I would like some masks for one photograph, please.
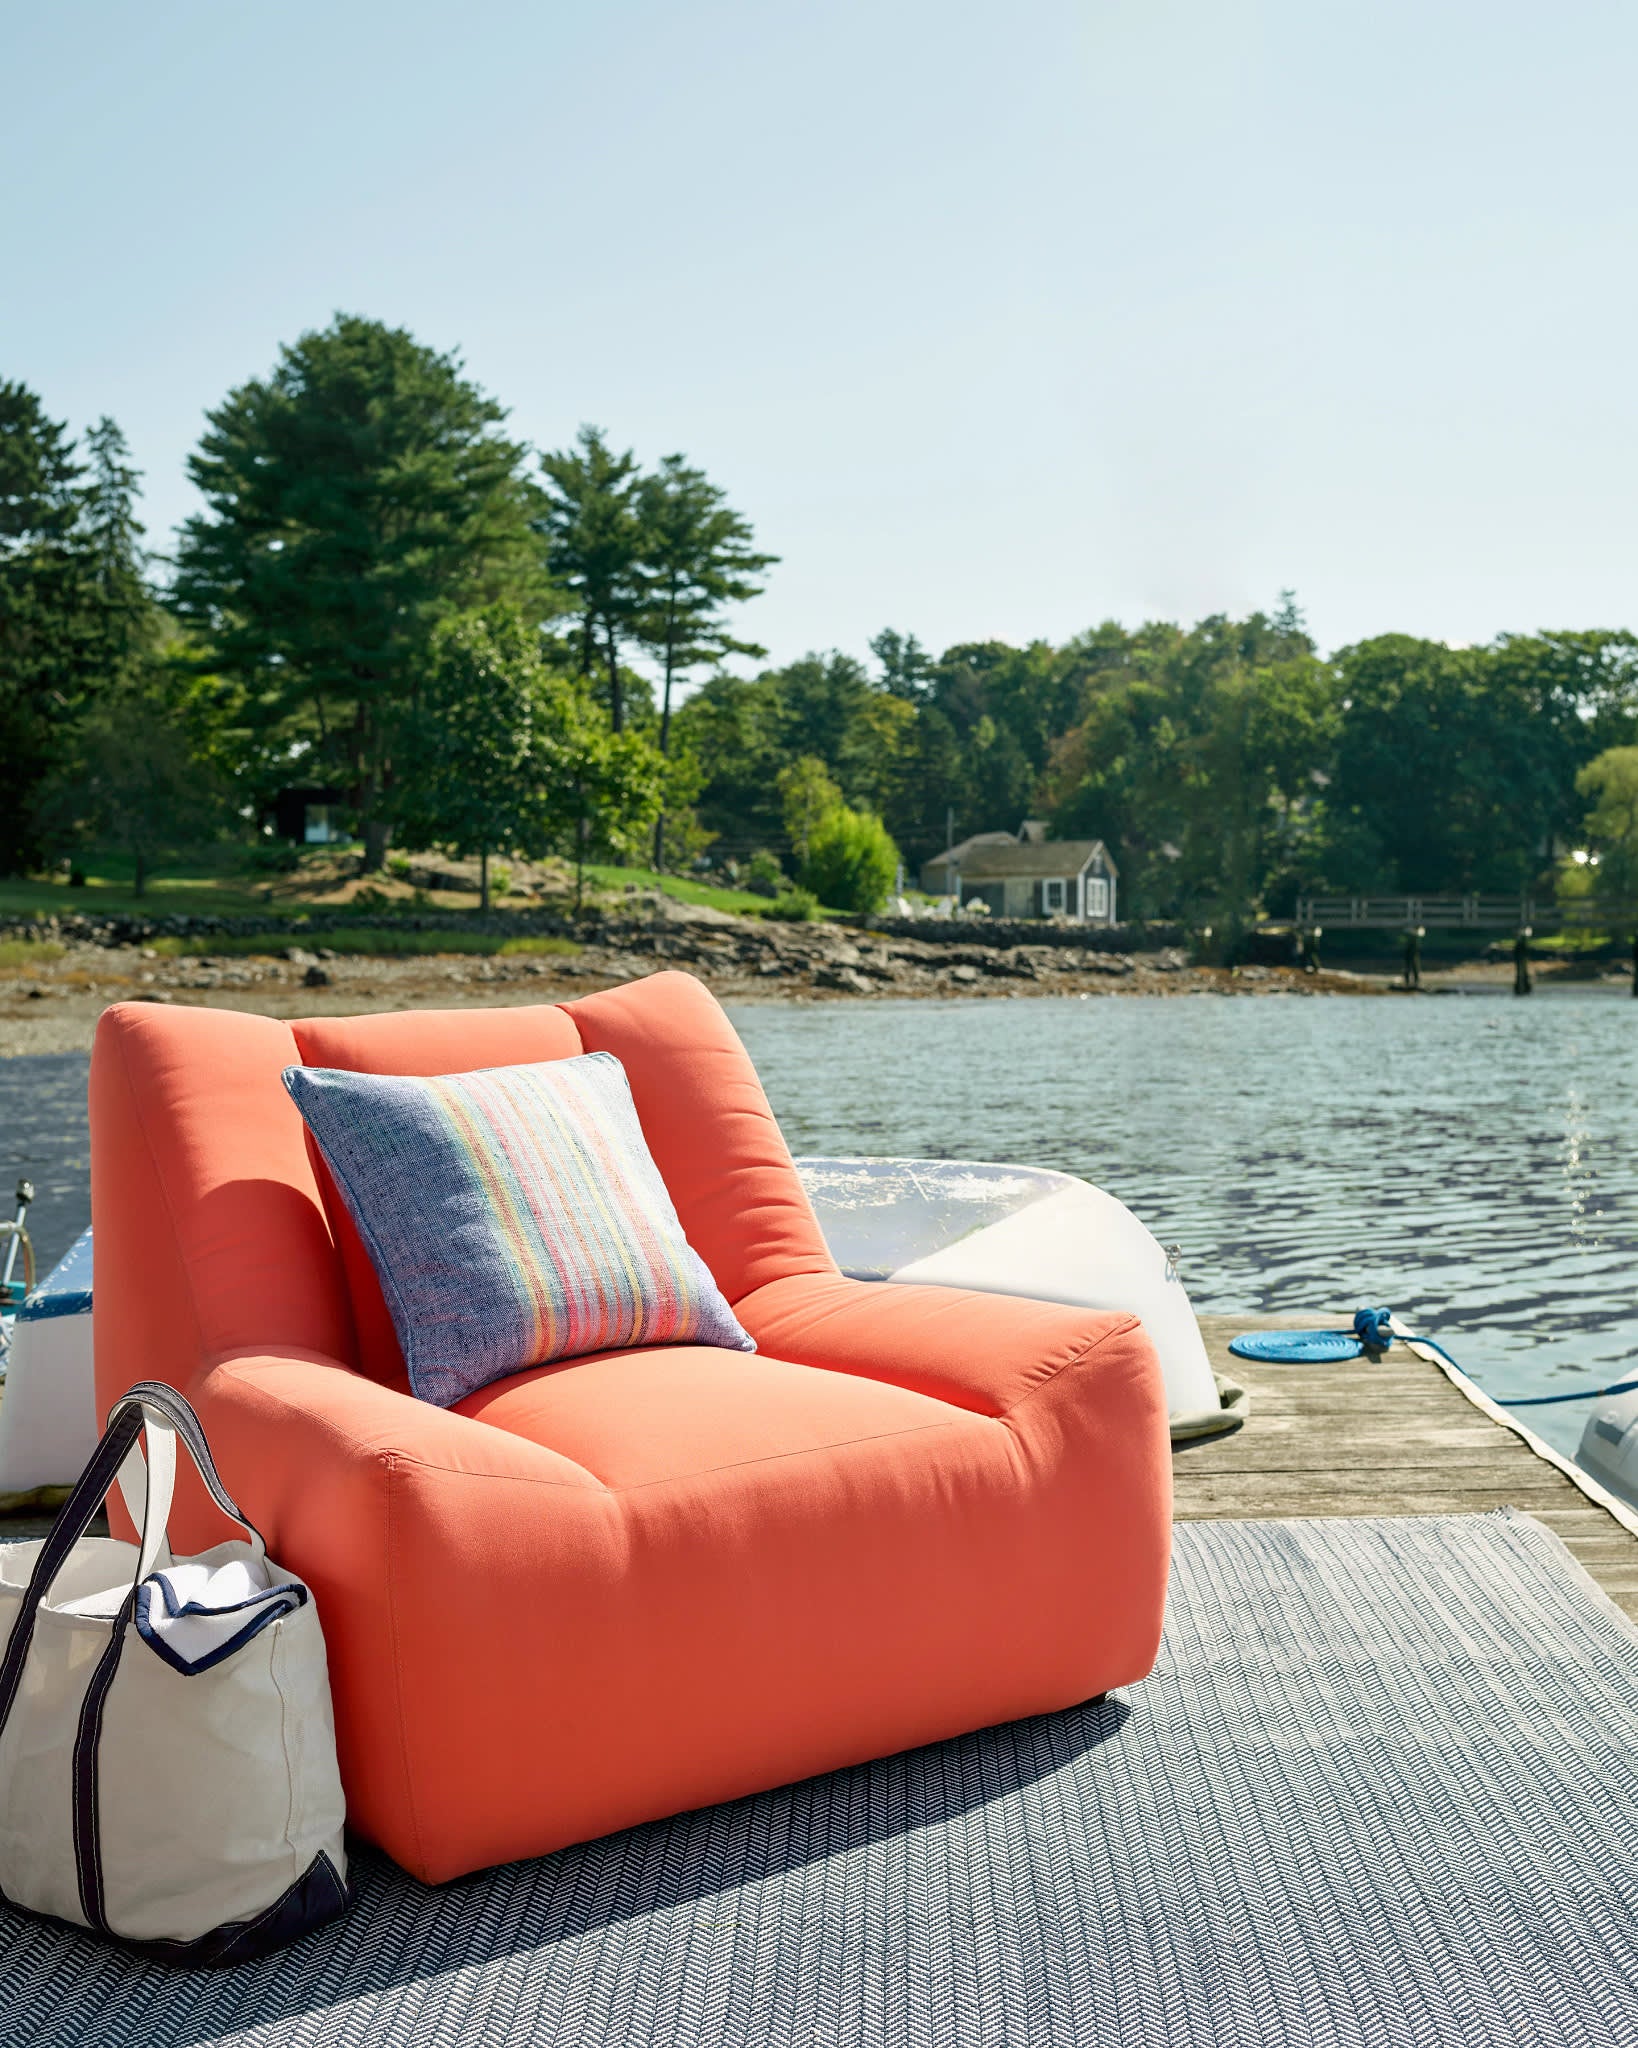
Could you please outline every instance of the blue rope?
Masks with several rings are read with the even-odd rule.
[[[1491,1396],[1498,1406],[1510,1408],[1552,1405],[1599,1398],[1638,1390],[1638,1378],[1593,1389],[1586,1389],[1546,1396],[1502,1398]],[[1391,1310],[1362,1308],[1356,1312],[1353,1321],[1354,1333],[1369,1350],[1385,1351],[1393,1343],[1394,1333],[1391,1328]],[[1459,1371],[1458,1363],[1444,1347],[1431,1338],[1419,1335],[1413,1340],[1433,1350]]]

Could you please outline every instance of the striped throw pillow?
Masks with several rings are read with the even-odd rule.
[[[747,1351],[755,1348],[687,1238],[642,1133],[624,1068],[602,1052],[548,1062],[425,1079],[292,1066],[282,1076],[341,1192],[376,1269],[417,1396],[445,1408],[500,1377],[543,1363],[599,1350],[686,1342]]]

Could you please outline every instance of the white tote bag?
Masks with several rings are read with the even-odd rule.
[[[13,1904],[118,1937],[180,1962],[243,1962],[338,1914],[348,1902],[341,1793],[323,1636],[309,1588],[268,1560],[262,1539],[222,1488],[194,1410],[173,1388],[141,1382],[116,1404],[97,1450],[44,1542],[0,1545],[0,1895]],[[192,1559],[172,1559],[165,1539],[180,1437],[219,1507],[248,1533]],[[117,1476],[141,1544],[81,1539]],[[136,1440],[146,1432],[146,1469]]]

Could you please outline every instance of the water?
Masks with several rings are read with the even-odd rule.
[[[1461,1364],[1500,1398],[1605,1384],[1638,1368],[1638,1003],[1598,991],[1531,998],[1109,999],[735,1009],[736,1019],[794,1150],[969,1157],[1053,1166],[1086,1177],[1124,1199],[1163,1240],[1183,1245],[1182,1274],[1199,1310],[1297,1310],[1391,1304],[1406,1327],[1439,1332]],[[1573,1452],[1587,1410],[1580,1405],[1529,1411],[1531,1427]]]
[[[1087,1177],[1125,1199],[1162,1239],[1183,1245],[1183,1273],[1198,1308],[1232,1312],[1391,1304],[1407,1325],[1439,1332],[1462,1364],[1500,1397],[1604,1384],[1638,1367],[1638,1002],[1594,993],[1438,1000],[1129,998],[735,1008],[735,1016],[795,1151],[970,1157],[1056,1167]],[[63,1252],[89,1216],[84,1056],[0,1060],[0,1197],[14,1172],[27,1169],[41,1192],[32,1220],[44,1267]],[[1532,1410],[1531,1425],[1573,1451],[1585,1409]]]
[[[51,1268],[90,1222],[89,1145],[86,1093],[89,1059],[83,1053],[0,1059],[0,1215],[13,1215],[12,1192],[19,1175],[33,1180],[37,1195],[27,1222],[41,1276]]]

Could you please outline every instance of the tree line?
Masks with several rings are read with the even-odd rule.
[[[869,909],[949,840],[1043,816],[1058,837],[1102,837],[1116,856],[1129,913],[1219,925],[1291,910],[1302,891],[1452,892],[1539,889],[1578,851],[1583,884],[1638,896],[1638,638],[1618,630],[1506,635],[1474,648],[1389,633],[1322,656],[1289,594],[1268,614],[1129,628],[1109,621],[1063,644],[962,643],[935,655],[908,632],[882,631],[865,660],[833,651],[746,673],[765,653],[734,633],[735,608],[758,593],[776,562],[705,472],[677,453],[646,469],[590,426],[568,448],[539,454],[507,431],[505,411],[444,354],[385,324],[340,315],[212,409],[187,470],[203,501],[164,562],[149,554],[138,514],[139,480],[116,424],[104,418],[78,444],[25,385],[0,382],[0,721],[9,786],[0,814],[0,871],[32,871],[92,844],[124,846],[138,868],[223,830],[251,837],[277,790],[294,785],[344,789],[372,869],[393,844],[478,858],[504,853],[716,866],[800,911],[814,900]]]
[[[1272,613],[1178,625],[1105,623],[1063,645],[959,644],[934,657],[909,634],[883,632],[865,662],[844,654],[815,655],[747,679],[713,674],[689,699],[679,724],[709,771],[699,793],[699,816],[722,844],[772,842],[781,828],[780,764],[808,757],[834,778],[845,798],[878,816],[912,863],[971,833],[1042,816],[1058,838],[1103,838],[1119,864],[1129,914],[1226,928],[1256,915],[1291,915],[1300,893],[1456,893],[1552,889],[1575,852],[1621,906],[1638,904],[1638,636],[1619,630],[1513,635],[1465,649],[1403,634],[1384,634],[1322,657],[1289,595]]]

